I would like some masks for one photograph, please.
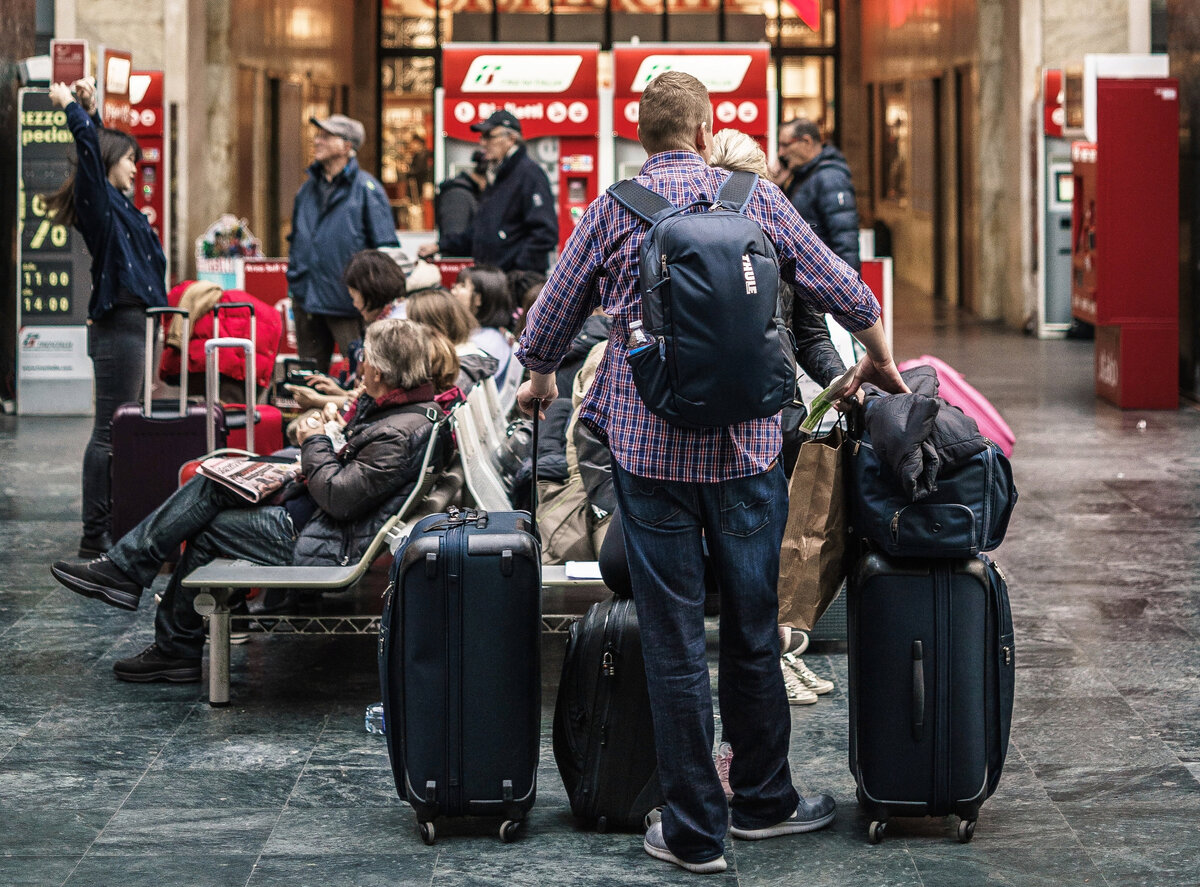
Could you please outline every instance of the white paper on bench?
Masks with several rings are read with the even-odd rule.
[[[590,580],[601,580],[601,575],[600,568],[597,561],[588,561],[584,562],[576,561],[569,561],[564,565],[567,579]]]

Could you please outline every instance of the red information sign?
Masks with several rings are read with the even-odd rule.
[[[106,127],[128,132],[130,128],[130,78],[132,71],[132,56],[130,52],[101,47],[99,56],[98,77],[98,86],[101,93],[101,117]]]
[[[445,132],[449,138],[474,142],[480,137],[469,129],[471,124],[484,119],[498,109],[507,109],[522,122],[522,136],[527,140],[548,136],[596,136],[599,128],[597,78],[599,46],[592,44],[540,44],[536,46],[488,44],[448,44],[442,52],[445,90]]]
[[[683,71],[697,77],[709,91],[714,113],[714,132],[731,126],[753,137],[765,146],[769,123],[767,100],[768,44],[641,44],[617,44],[613,49],[614,81],[614,128],[618,137],[637,141],[638,105],[642,91],[658,74],[671,70]]]
[[[89,75],[88,41],[84,40],[61,40],[55,39],[50,42],[51,71],[51,83],[60,82],[70,84]]]

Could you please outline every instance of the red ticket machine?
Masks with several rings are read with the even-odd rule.
[[[443,88],[438,109],[441,131],[434,154],[439,182],[471,166],[470,156],[479,146],[479,135],[469,127],[504,108],[520,120],[529,155],[546,170],[558,208],[560,252],[587,205],[599,194],[599,147],[598,44],[452,44],[446,44],[443,53]]]
[[[635,176],[647,157],[637,138],[638,105],[642,91],[659,74],[669,70],[683,71],[697,77],[708,88],[713,106],[713,132],[731,126],[753,137],[770,157],[774,142],[773,103],[769,100],[768,83],[769,45],[765,43],[743,44],[657,44],[640,43],[613,45],[613,80],[614,180]]]
[[[1164,77],[1145,78],[1100,78],[1096,80],[1096,141],[1072,143],[1072,315],[1096,326],[1095,377],[1097,395],[1123,408],[1174,409],[1178,407],[1178,290],[1179,106],[1177,80]]]
[[[165,140],[165,110],[163,86],[163,73],[159,71],[132,72],[130,79],[130,132],[137,140],[143,155],[138,167],[135,182],[134,204],[147,218],[151,226],[166,247],[168,240],[167,225],[168,215],[165,197],[168,188]]]

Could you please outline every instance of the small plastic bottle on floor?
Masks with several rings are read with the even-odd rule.
[[[364,718],[366,731],[371,734],[382,735],[386,734],[383,705],[381,701],[367,706]]]

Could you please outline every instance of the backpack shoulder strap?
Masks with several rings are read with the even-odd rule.
[[[631,179],[627,179],[616,183],[607,190],[608,194],[621,205],[644,221],[652,224],[660,213],[675,209],[674,205],[660,195]]]
[[[744,213],[745,207],[757,184],[759,177],[755,173],[747,171],[734,171],[726,178],[715,199],[724,207],[740,213]]]

